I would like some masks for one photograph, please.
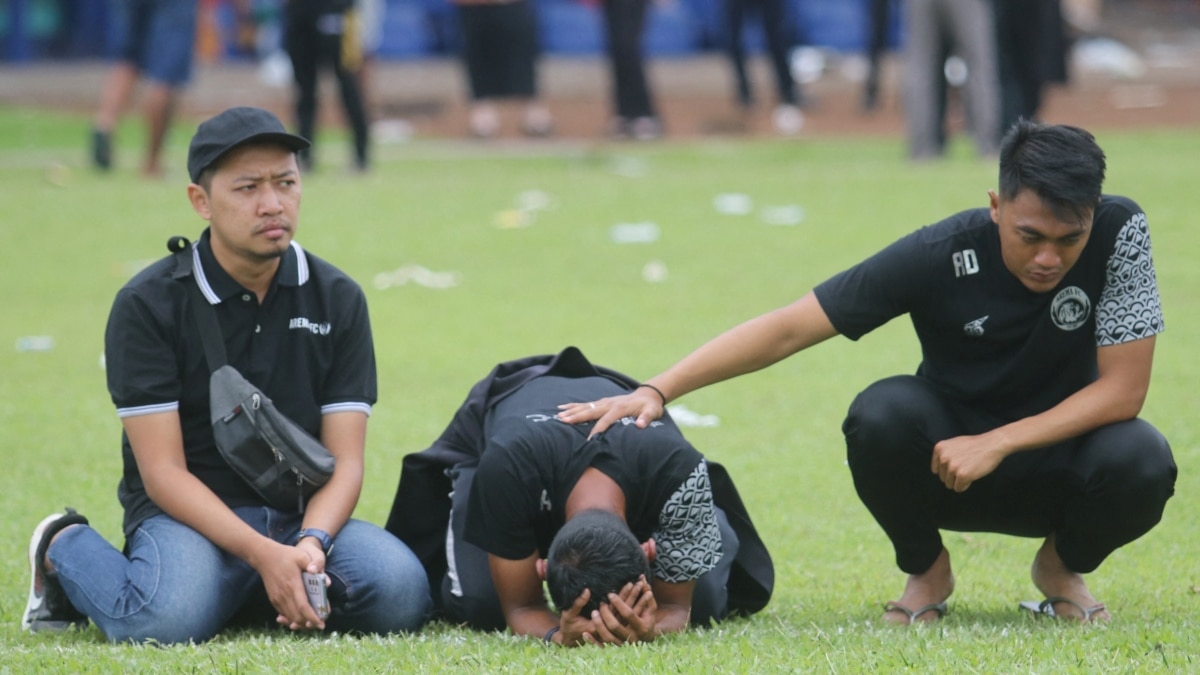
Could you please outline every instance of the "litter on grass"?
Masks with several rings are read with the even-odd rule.
[[[18,352],[43,352],[52,350],[55,345],[55,341],[53,337],[47,336],[36,335],[19,337],[15,343],[15,347]]]
[[[759,212],[759,217],[762,222],[768,225],[779,226],[791,226],[799,224],[804,220],[805,214],[804,210],[801,206],[795,205],[785,205],[781,206],[764,206]]]
[[[542,190],[530,189],[518,193],[514,200],[515,208],[498,211],[493,220],[495,226],[501,229],[515,229],[527,227],[534,223],[538,212],[547,211],[554,207],[553,197]]]
[[[46,181],[52,185],[59,187],[67,187],[71,178],[71,171],[69,167],[61,162],[54,161],[50,163],[46,168],[44,175]]]
[[[685,427],[717,427],[720,423],[719,417],[713,414],[701,414],[694,411],[681,404],[674,404],[667,406],[667,410],[678,426]]]
[[[461,278],[460,273],[452,271],[436,272],[419,265],[405,265],[395,270],[376,274],[374,280],[375,287],[380,290],[385,290],[392,287],[405,285],[411,282],[418,285],[434,289],[447,289],[459,285]]]
[[[637,222],[635,223],[620,223],[613,225],[610,229],[610,238],[613,242],[621,244],[644,243],[651,243],[659,239],[661,232],[659,226],[652,222]]]
[[[668,270],[665,264],[659,260],[651,260],[643,267],[642,276],[645,281],[651,283],[661,283],[666,281],[668,277]]]
[[[619,156],[612,159],[610,167],[610,171],[616,175],[628,178],[637,178],[644,177],[649,171],[648,163],[644,159],[636,157]]]
[[[553,197],[544,191],[536,189],[530,189],[521,192],[517,195],[515,200],[517,209],[524,211],[543,211],[551,209],[554,205]]]
[[[496,213],[493,220],[495,227],[502,229],[515,229],[524,228],[532,225],[535,219],[533,212],[519,209],[507,209]]]
[[[722,214],[729,215],[745,215],[751,213],[754,207],[752,198],[748,195],[740,193],[722,193],[715,196],[713,200],[713,206],[716,211]]]

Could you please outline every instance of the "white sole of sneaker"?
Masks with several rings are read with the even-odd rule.
[[[36,527],[31,537],[28,552],[28,558],[30,565],[30,585],[26,608],[22,620],[22,628],[27,631],[34,631],[32,617],[33,613],[41,609],[44,598],[44,593],[39,593],[38,584],[37,551],[46,529],[65,514],[55,513],[44,518]]]

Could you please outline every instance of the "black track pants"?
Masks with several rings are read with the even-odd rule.
[[[1168,442],[1154,427],[1139,418],[1109,425],[1065,442],[1008,456],[993,472],[958,494],[945,487],[930,469],[933,446],[942,439],[979,434],[1005,424],[1005,420],[966,406],[926,380],[913,376],[897,376],[872,384],[853,401],[844,424],[848,460],[857,493],[894,545],[898,567],[909,575],[928,571],[942,549],[939,529],[999,533],[1029,537],[1056,535],[1057,552],[1070,570],[1081,573],[1093,572],[1111,552],[1145,534],[1160,521],[1166,502],[1173,493],[1177,471]]]

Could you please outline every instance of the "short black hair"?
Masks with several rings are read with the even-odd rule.
[[[1090,132],[1077,127],[1065,125],[1048,125],[1021,119],[1005,134],[1001,144],[999,163],[999,191],[1002,199],[1011,200],[1023,189],[1030,189],[1062,220],[1080,222],[1094,210],[1099,201],[1106,168],[1105,155]]]
[[[212,191],[212,183],[216,168],[215,165],[206,168],[201,172],[196,182],[196,184],[202,187],[205,193],[211,195]]]
[[[547,563],[546,580],[551,598],[560,612],[570,607],[587,588],[591,591],[589,600],[583,610],[583,615],[588,615],[606,601],[609,593],[617,593],[627,583],[636,582],[640,576],[650,577],[649,562],[640,544],[625,522],[614,513],[601,510],[588,510],[575,515],[559,531],[551,543]]]

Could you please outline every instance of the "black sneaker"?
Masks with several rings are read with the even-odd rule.
[[[106,171],[110,169],[112,164],[111,134],[97,129],[92,129],[92,160],[95,167],[101,170]]]
[[[31,582],[27,605],[22,622],[22,628],[30,632],[49,631],[59,631],[74,627],[81,629],[86,628],[88,621],[87,617],[72,606],[55,574],[48,572],[45,567],[45,555],[50,542],[55,535],[66,527],[75,524],[88,524],[88,519],[68,507],[65,513],[52,514],[43,519],[34,530],[29,547],[29,556],[31,571]]]

